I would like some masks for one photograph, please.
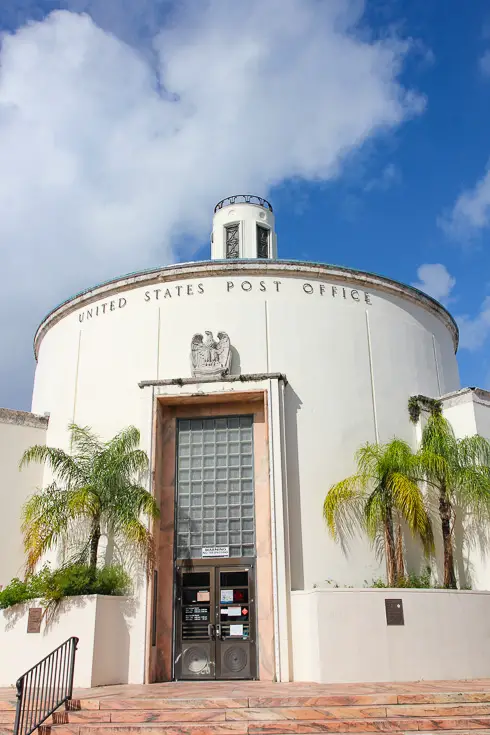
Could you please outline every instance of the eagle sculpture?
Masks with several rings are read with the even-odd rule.
[[[212,332],[205,331],[204,336],[201,334],[195,334],[192,339],[191,344],[191,367],[193,376],[220,375],[224,376],[229,372],[231,360],[231,346],[229,336],[224,332],[219,332],[217,336],[218,341],[214,340]]]

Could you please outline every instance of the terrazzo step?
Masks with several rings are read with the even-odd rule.
[[[380,705],[392,706],[401,705],[423,705],[481,703],[490,703],[490,691],[488,692],[460,692],[438,693],[392,694],[341,695],[303,696],[261,697],[249,698],[249,707],[314,706],[327,706]]]
[[[223,709],[297,707],[335,707],[360,706],[374,706],[421,705],[486,703],[490,705],[490,692],[449,692],[451,693],[408,694],[402,695],[381,693],[377,694],[349,695],[297,696],[233,698],[146,698],[116,699],[118,698],[73,700],[72,705],[73,709],[90,710],[140,710],[144,711],[178,709]]]
[[[410,705],[359,707],[354,706],[340,707],[297,707],[291,706],[273,707],[254,707],[231,709],[218,709],[196,708],[180,709],[128,710],[112,709],[96,710],[92,709],[75,711],[59,711],[52,716],[48,724],[56,725],[88,722],[97,723],[139,723],[182,722],[234,721],[247,720],[319,720],[324,719],[341,720],[395,718],[449,718],[490,716],[490,703],[469,703],[471,704]],[[0,713],[0,722],[13,722],[14,713]]]
[[[146,722],[142,723],[129,722],[111,723],[107,722],[62,724],[54,726],[40,726],[38,735],[106,735],[135,735],[147,733],[154,735],[165,733],[177,735],[273,735],[327,733],[393,733],[423,731],[427,732],[442,731],[490,731],[490,717],[472,718],[389,718],[356,720],[343,718],[335,719],[316,719],[309,717],[302,719],[263,720],[244,719],[240,721],[192,722],[181,720],[178,725],[175,721]]]
[[[70,708],[85,710],[140,710],[144,711],[161,710],[206,709],[236,709],[249,707],[249,698],[230,698],[224,697],[222,698],[168,698],[100,699],[72,700]]]

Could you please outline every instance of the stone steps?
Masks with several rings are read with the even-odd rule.
[[[373,720],[364,722],[315,720],[301,721],[255,722],[194,723],[188,722],[172,723],[109,724],[63,725],[52,728],[47,727],[39,728],[43,735],[50,733],[54,735],[146,735],[219,735],[319,735],[323,733],[334,733],[338,735],[349,735],[354,732],[358,735],[369,735],[373,733],[390,733],[390,735],[408,735],[415,732],[432,733],[443,730],[446,735],[464,735],[490,735],[490,721],[486,722],[486,727],[481,723],[463,719],[459,722],[446,723],[430,721],[413,723],[394,721],[390,722]]]
[[[206,696],[168,696],[146,694],[130,696],[111,696],[73,700],[66,709],[59,710],[39,728],[39,735],[317,735],[324,733],[367,735],[375,733],[432,735],[438,730],[447,735],[490,735],[490,685],[487,691],[430,691],[430,685],[425,691],[421,682],[418,691],[408,691],[401,685],[399,694],[395,689],[359,694],[327,692],[312,684],[309,695],[307,686],[296,692],[278,687],[262,696],[240,696],[246,692],[238,688],[202,691]],[[11,735],[15,713],[15,702],[3,700],[0,704],[0,735]],[[355,684],[350,691],[355,692]]]
[[[340,707],[304,706],[290,706],[290,702],[277,707],[209,708],[196,706],[187,708],[173,707],[156,707],[152,709],[82,709],[78,711],[61,711],[54,714],[50,723],[56,725],[82,723],[131,723],[194,722],[256,720],[276,721],[289,720],[320,720],[326,719],[338,721],[351,720],[404,720],[433,719],[490,718],[490,703],[400,705],[363,707],[351,706]],[[0,713],[0,722],[13,722],[13,713]]]

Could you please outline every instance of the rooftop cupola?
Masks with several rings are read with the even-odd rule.
[[[275,221],[272,206],[268,201],[260,197],[251,195],[234,195],[220,201],[214,209],[213,228],[211,239],[211,260],[241,259],[267,259],[272,260],[277,258],[277,241],[274,226]]]

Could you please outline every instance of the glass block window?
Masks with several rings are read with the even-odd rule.
[[[178,420],[177,449],[177,493],[176,552],[179,559],[202,557],[202,547],[229,546],[229,557],[254,557],[255,553],[254,489],[253,470],[253,416],[239,416],[184,420]]]
[[[257,225],[257,258],[269,258],[269,230],[261,225]]]
[[[226,259],[239,258],[239,224],[230,225],[225,228]]]

